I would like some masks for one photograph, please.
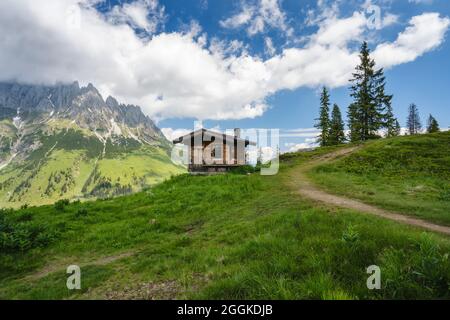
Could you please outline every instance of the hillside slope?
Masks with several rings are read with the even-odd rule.
[[[29,208],[14,212],[4,211],[0,214],[1,237],[0,264],[0,298],[55,299],[153,299],[190,298],[223,299],[389,299],[449,298],[450,264],[447,254],[450,250],[450,238],[379,218],[344,209],[327,209],[297,195],[289,183],[293,172],[311,160],[335,150],[329,148],[283,156],[280,173],[275,176],[246,175],[196,176],[184,175],[175,177],[145,192],[109,200]],[[73,263],[82,267],[82,290],[69,292],[65,287],[67,276],[64,269]],[[382,269],[382,290],[368,290],[366,268],[375,264]]]
[[[61,198],[78,199],[105,197],[127,194],[157,183],[173,175],[179,173],[183,170],[172,164],[169,157],[171,145],[152,121],[141,112],[140,107],[120,104],[110,96],[105,101],[95,87],[91,84],[86,87],[79,87],[78,82],[71,85],[60,85],[51,87],[10,84],[0,84],[0,207],[19,207],[25,205],[36,205],[52,203]]]
[[[401,137],[370,142],[362,148],[348,157],[316,167],[308,176],[318,185],[333,193],[363,200],[365,202],[402,213],[413,215],[427,220],[443,224],[450,225],[450,131],[442,133]]]

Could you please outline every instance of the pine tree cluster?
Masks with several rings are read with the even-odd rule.
[[[364,42],[361,47],[360,56],[359,54],[360,62],[356,68],[351,80],[350,95],[354,101],[349,105],[347,114],[348,120],[348,140],[352,142],[360,142],[380,138],[383,130],[386,137],[392,137],[400,135],[401,131],[400,125],[394,114],[392,105],[393,95],[386,94],[386,80],[383,69],[376,69],[376,63],[371,57],[367,42]],[[321,94],[320,105],[320,114],[315,126],[320,132],[318,139],[319,146],[326,146],[337,145],[343,143],[347,140],[344,129],[341,112],[338,106],[334,103],[330,119],[330,94],[327,88],[324,87]],[[407,121],[407,128],[410,135],[421,133],[422,127],[417,106],[412,103],[409,108],[409,113]],[[427,132],[431,133],[440,131],[439,125],[436,119],[430,114],[427,124]]]

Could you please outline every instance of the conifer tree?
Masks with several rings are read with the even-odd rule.
[[[322,91],[320,102],[320,114],[318,119],[316,119],[317,123],[316,123],[315,127],[321,131],[317,142],[322,146],[328,146],[328,138],[330,126],[329,112],[330,102],[330,96],[328,91],[325,86]]]
[[[400,133],[400,125],[393,112],[392,103],[392,96],[386,96],[386,100],[384,102],[385,106],[384,121],[384,126],[386,129],[386,135],[387,137],[391,137],[398,136]]]
[[[390,131],[390,134],[388,130],[388,136],[391,137],[399,136],[401,133],[401,127],[397,119],[396,118],[394,126],[391,132]]]
[[[376,63],[370,56],[370,52],[367,42],[363,42],[360,53],[360,63],[353,74],[351,90],[351,96],[355,101],[349,106],[348,115],[351,141],[364,141],[379,137],[378,130],[384,127],[392,129],[395,123],[395,118],[392,111],[391,103],[393,96],[385,94],[385,79],[383,69],[375,69]]]
[[[418,110],[418,108],[414,103],[409,106],[409,112],[407,121],[407,125],[408,131],[410,135],[414,135],[420,133],[422,127]]]
[[[331,118],[329,136],[329,145],[338,145],[344,143],[346,139],[345,137],[344,128],[344,124],[342,119],[341,112],[338,105],[334,104]]]
[[[427,131],[428,133],[432,133],[439,132],[440,130],[439,125],[436,119],[430,114],[428,119],[427,126]]]
[[[360,113],[359,115],[357,105],[353,103],[349,105],[347,116],[348,120],[349,134],[349,140],[353,142],[362,140],[361,139],[361,124],[362,122],[360,118]]]

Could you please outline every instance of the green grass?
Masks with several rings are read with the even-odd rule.
[[[0,115],[0,162],[1,162],[7,159],[10,155],[11,150],[11,146],[16,142],[17,138],[17,130],[12,123],[13,122],[11,120],[3,119],[2,120]],[[1,112],[1,108],[0,106],[0,110]]]
[[[366,202],[388,209],[412,215],[435,222],[450,225],[450,132],[434,134],[402,137],[371,142],[359,151],[346,158],[340,160],[333,163],[320,166],[311,172],[310,177],[319,185],[333,193],[339,194],[360,199]]]
[[[84,132],[70,129],[54,132],[36,133],[43,144],[31,153],[29,157],[22,162],[12,163],[0,172],[0,207],[18,208],[25,204],[30,205],[44,205],[53,203],[62,198],[83,200],[109,197],[136,192],[161,182],[173,175],[184,173],[183,169],[172,163],[165,149],[160,147],[143,145],[124,139],[121,146],[113,145],[108,141],[103,155],[103,144],[94,136],[87,136]],[[30,137],[26,139],[38,139]]]
[[[40,231],[43,237],[49,232],[54,231],[51,243],[42,244],[38,242],[20,251],[0,254],[0,299],[66,299],[119,297],[124,298],[275,299],[391,299],[449,298],[450,264],[447,254],[450,248],[450,238],[424,232],[389,221],[345,210],[330,210],[314,205],[296,195],[287,185],[290,170],[314,156],[332,149],[324,149],[319,151],[286,156],[279,175],[270,177],[234,174],[215,176],[177,176],[149,190],[132,195],[115,199],[66,205],[35,207],[5,213],[8,217],[9,234],[16,234],[18,230],[29,230],[37,225],[46,224],[46,229]],[[65,267],[78,263],[82,268],[82,291],[71,291],[65,289],[66,278]],[[382,273],[382,291],[369,291],[366,286],[366,268],[374,264],[380,266]],[[100,259],[128,252],[131,256],[105,264],[99,264]],[[51,270],[39,277],[35,275],[42,270]]]
[[[127,154],[123,154],[117,155],[113,158],[109,158],[101,159],[98,163],[98,168],[101,174],[108,177],[113,181],[117,181],[125,185],[129,184],[135,187],[133,191],[139,191],[144,186],[150,186],[160,182],[172,175],[180,174],[184,171],[173,165],[164,150],[157,148],[152,149],[144,147]]]

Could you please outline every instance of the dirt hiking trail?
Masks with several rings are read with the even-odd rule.
[[[388,219],[405,224],[444,234],[450,235],[450,227],[436,224],[420,219],[390,211],[366,204],[358,200],[351,199],[341,196],[331,194],[318,188],[310,181],[305,173],[317,166],[335,160],[335,159],[347,156],[361,147],[348,147],[350,148],[341,149],[334,152],[323,155],[297,167],[290,172],[289,183],[301,196],[336,207],[351,209],[365,213]]]
[[[30,275],[28,275],[24,278],[31,280],[38,280],[52,273],[64,270],[70,265],[72,265],[74,261],[77,261],[77,259],[73,259],[70,262],[68,258],[66,261],[62,261],[55,263],[50,264],[38,271]],[[88,266],[104,266],[122,259],[130,257],[137,252],[131,251],[129,252],[124,252],[120,254],[116,255],[108,256],[100,258],[96,260],[88,261],[84,261],[80,263],[80,267]]]

